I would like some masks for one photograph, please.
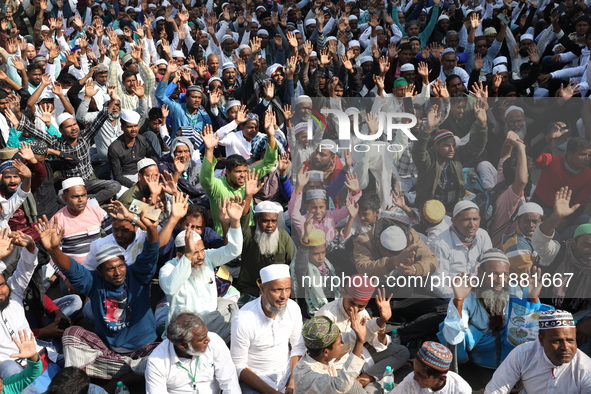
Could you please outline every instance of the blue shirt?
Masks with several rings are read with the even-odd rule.
[[[155,94],[156,97],[161,104],[168,105],[170,114],[168,118],[170,120],[172,132],[176,135],[176,133],[181,126],[191,126],[200,133],[206,124],[212,124],[210,117],[205,110],[199,108],[192,116],[187,110],[186,103],[180,103],[173,101],[167,96],[166,91],[168,85],[168,81],[163,81],[158,83]]]

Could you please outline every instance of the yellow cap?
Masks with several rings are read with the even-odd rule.
[[[313,247],[322,245],[326,243],[326,236],[324,231],[319,229],[312,229],[312,230],[309,236],[309,241],[308,246]]]
[[[14,156],[15,154],[19,152],[19,149],[18,148],[14,148],[9,147],[1,149],[0,150],[0,160],[11,160]]]
[[[430,223],[434,224],[438,224],[442,221],[444,217],[446,212],[445,207],[439,200],[428,200],[424,205],[422,210],[422,214],[425,220]]]

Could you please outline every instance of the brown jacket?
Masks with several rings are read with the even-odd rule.
[[[416,275],[425,276],[429,273],[434,274],[438,268],[438,263],[437,259],[433,253],[423,241],[416,231],[407,224],[401,221],[390,218],[380,218],[370,231],[359,235],[355,241],[354,248],[354,260],[358,273],[370,276],[380,276],[387,275],[395,268],[393,265],[393,259],[389,257],[382,257],[379,248],[379,239],[383,230],[393,225],[401,227],[407,235],[408,245],[416,243],[419,245],[413,265],[416,269]]]

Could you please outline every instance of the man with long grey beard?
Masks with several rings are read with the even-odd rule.
[[[235,286],[242,293],[238,302],[239,308],[258,297],[260,293],[256,282],[259,277],[259,271],[263,268],[272,264],[282,264],[289,265],[295,256],[296,248],[289,234],[283,229],[278,227],[279,216],[283,214],[283,209],[280,204],[269,201],[264,201],[256,205],[254,212],[254,218],[255,226],[249,226],[250,215],[244,212],[240,222],[244,239],[242,251],[240,274]],[[258,185],[257,175],[251,172],[247,174],[245,185],[245,207],[249,207],[253,196],[260,190],[263,185]]]
[[[294,394],[293,368],[306,351],[302,335],[302,317],[300,308],[296,302],[290,299],[291,291],[291,283],[289,266],[285,264],[272,264],[260,270],[261,296],[245,305],[235,316],[232,321],[231,344],[231,354],[236,367],[243,394],[266,393],[279,393]]]
[[[470,360],[475,364],[488,369],[496,369],[514,347],[507,340],[507,326],[509,314],[518,303],[520,307],[530,310],[540,310],[544,308],[538,299],[541,289],[542,281],[529,278],[529,288],[514,287],[509,285],[510,263],[505,254],[499,249],[491,248],[480,255],[478,261],[479,265],[477,276],[467,275],[462,273],[452,279],[454,297],[449,304],[446,318],[441,326],[441,331],[437,334],[441,342],[457,346],[457,358],[459,362]],[[542,276],[539,268],[532,271],[532,275]]]
[[[148,360],[145,376],[146,380],[146,392],[150,394],[173,393],[190,393],[205,392],[215,394],[225,393],[234,394],[240,394],[241,392],[236,373],[236,369],[231,359],[229,350],[222,339],[216,334],[208,330],[208,326],[197,313],[184,312],[173,315],[167,330],[167,338],[153,351]]]

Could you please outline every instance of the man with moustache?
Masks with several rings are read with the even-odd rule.
[[[219,298],[216,283],[214,269],[238,257],[242,249],[242,234],[240,230],[240,219],[242,215],[243,205],[226,199],[219,214],[219,220],[227,231],[226,237],[228,241],[227,245],[217,249],[206,249],[198,233],[192,230],[186,230],[179,233],[175,240],[177,256],[168,262],[161,268],[159,276],[159,283],[170,304],[169,319],[176,313],[187,311],[197,313],[201,315],[210,329],[217,334],[225,341],[229,343],[231,320],[238,308],[235,302]]]
[[[236,366],[241,388],[243,394],[274,392],[293,393],[294,385],[292,372],[294,367],[306,351],[302,335],[302,313],[296,302],[290,299],[291,285],[289,266],[285,264],[272,264],[260,270],[261,286],[261,296],[245,305],[232,320],[231,347],[231,355]]]
[[[457,66],[458,61],[457,56],[455,52],[452,48],[445,48],[441,53],[441,66],[440,73],[437,79],[444,81],[451,75],[458,75],[461,79],[464,85],[468,90],[469,74],[465,70]]]
[[[479,287],[475,289],[471,286],[476,282],[464,273],[459,274],[451,283],[453,290],[453,299],[449,302],[447,315],[437,335],[441,342],[457,346],[457,357],[459,362],[468,359],[478,366],[490,369],[496,369],[513,348],[504,340],[499,349],[498,340],[507,336],[507,318],[516,300],[527,297],[525,308],[531,310],[539,310],[542,305],[538,298],[542,285],[542,281],[535,281],[531,278],[527,289],[509,286],[510,263],[506,256],[501,250],[492,248],[480,255],[477,276],[485,279],[479,282]],[[540,269],[536,269],[532,274],[541,275]]]
[[[108,158],[113,174],[113,178],[123,186],[129,188],[135,184],[138,180],[138,162],[144,158],[151,158],[158,161],[158,157],[152,145],[143,135],[139,135],[140,114],[131,110],[122,110],[120,118],[121,120],[121,129],[124,133],[118,138],[112,142],[108,149]]]
[[[168,172],[173,175],[175,181],[181,192],[188,194],[190,199],[198,198],[203,196],[205,192],[199,182],[199,171],[200,167],[198,162],[192,159],[194,149],[190,139],[186,137],[176,137],[171,144],[171,151],[160,158],[158,162],[158,168],[161,174]]]
[[[572,314],[562,310],[552,310],[541,313],[539,319],[539,340],[520,345],[511,352],[495,372],[485,389],[486,394],[508,393],[512,392],[513,387],[517,385],[523,388],[523,393],[540,393],[553,391],[563,393],[582,393],[591,391],[591,360],[587,355],[577,348],[577,331]]]
[[[178,394],[185,393],[207,392],[214,394],[226,393],[233,394],[241,394],[235,367],[232,362],[229,350],[221,338],[215,333],[209,331],[208,327],[199,314],[191,312],[184,312],[173,315],[167,330],[167,337],[152,353],[148,359],[146,371],[146,393],[151,394],[172,393]]]
[[[521,205],[517,213],[516,220],[517,225],[515,233],[503,236],[503,240],[502,249],[507,255],[511,264],[511,271],[519,274],[526,273],[529,268],[533,266],[537,258],[537,254],[534,250],[531,239],[535,230],[542,221],[543,214],[543,210],[537,203],[529,202]]]

